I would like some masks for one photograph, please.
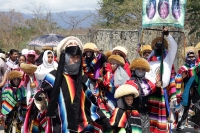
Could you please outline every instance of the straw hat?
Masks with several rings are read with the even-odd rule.
[[[21,63],[20,66],[20,67],[22,70],[23,71],[27,74],[32,74],[37,70],[37,66],[32,64]]]
[[[44,46],[43,45],[42,50],[49,50],[53,51],[53,47],[48,46]]]
[[[137,68],[145,69],[146,72],[149,72],[150,70],[150,66],[147,60],[143,58],[137,58],[133,60],[130,64],[130,69],[132,70],[139,69]]]
[[[76,42],[76,43],[80,48],[83,53],[83,45],[81,41],[76,37],[72,36],[68,36],[70,37],[67,37],[60,42],[57,47],[57,61],[59,61],[61,52],[63,51],[61,50],[65,50],[66,47],[70,44],[72,43],[70,42]]]
[[[22,79],[22,75],[23,76],[21,72],[16,70],[14,70],[8,73],[8,80],[11,80],[15,78],[18,78]]]
[[[134,86],[129,84],[125,84],[120,86],[116,89],[114,96],[116,98],[120,98],[127,95],[134,95],[134,99],[135,98],[139,96],[139,92],[138,91],[137,86]]]
[[[106,51],[104,55],[107,57],[105,58],[109,58],[112,54],[112,51],[111,50],[107,50],[109,51]]]
[[[182,56],[184,60],[189,52],[194,52],[194,53],[196,57],[196,51],[194,46],[189,46],[184,48],[186,49],[182,51]]]
[[[94,52],[95,50],[96,48],[97,50],[97,46],[93,43],[87,43],[83,46],[84,52],[88,50],[90,50]]]
[[[195,47],[195,48],[198,52],[200,49],[200,41]]]
[[[154,39],[151,44],[152,49],[155,49],[155,44],[158,42],[162,42],[162,37],[158,37]],[[168,48],[168,41],[167,43],[166,39],[164,39],[164,45],[167,50]]]
[[[109,64],[112,60],[114,60],[119,64],[117,65],[124,66],[125,65],[125,61],[124,60],[121,56],[117,55],[111,55],[108,59]]]
[[[112,51],[113,55],[114,54],[117,52],[121,52],[119,53],[123,54],[124,58],[127,56],[128,52],[126,48],[122,46],[116,46]]]
[[[152,51],[152,49],[151,45],[147,44],[146,45],[142,45],[140,53],[141,56],[144,52],[145,51]]]

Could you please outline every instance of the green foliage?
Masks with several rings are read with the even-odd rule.
[[[195,33],[196,33],[196,36],[197,38],[200,37],[200,22],[199,24],[200,20],[200,0],[190,0],[189,2],[188,0],[187,11],[186,21],[189,23],[190,29],[189,35]]]
[[[113,28],[130,29],[137,28],[140,26],[141,22],[142,4],[142,0],[102,0],[98,3],[100,7],[99,11],[98,9],[98,13],[100,16],[101,22],[100,20],[100,25],[104,28]]]

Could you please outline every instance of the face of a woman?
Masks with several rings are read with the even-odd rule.
[[[25,58],[22,56],[20,56],[19,61],[20,64],[25,62]]]
[[[167,2],[162,2],[160,6],[160,12],[159,13],[161,18],[165,19],[168,15],[169,13],[168,9],[168,5]]]
[[[129,95],[131,96],[126,96],[124,97],[125,101],[128,106],[132,106],[133,102],[133,98],[134,100],[133,96]]]
[[[48,59],[48,63],[51,64],[53,61],[53,54],[47,54]]]

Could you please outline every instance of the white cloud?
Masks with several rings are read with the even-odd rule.
[[[64,11],[71,10],[80,10],[87,9],[92,10],[97,9],[98,6],[97,3],[99,0],[0,0],[0,11],[9,11],[11,9],[15,9],[16,11],[25,12],[29,12],[24,8],[29,7],[33,6],[32,5],[32,4],[37,5],[41,4],[45,6],[46,8],[51,9],[52,12]]]

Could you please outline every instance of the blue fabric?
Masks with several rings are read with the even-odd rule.
[[[184,106],[187,106],[188,104],[188,99],[190,91],[191,86],[193,82],[195,79],[196,74],[195,76],[191,77],[187,83],[186,83],[183,94],[182,95],[182,100],[181,104]]]

